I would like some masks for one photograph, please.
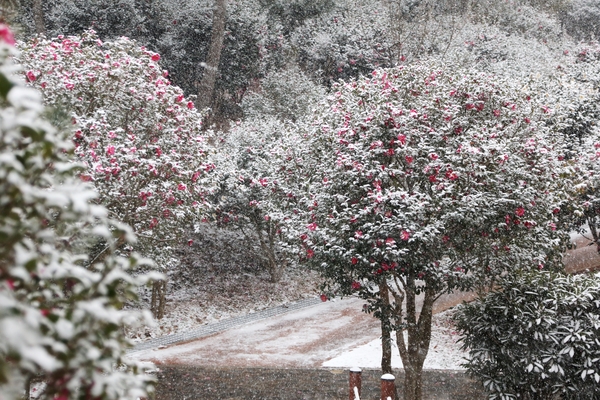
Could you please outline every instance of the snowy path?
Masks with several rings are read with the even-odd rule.
[[[157,364],[182,364],[202,366],[309,368],[329,367],[342,368],[357,366],[365,368],[376,368],[380,365],[381,349],[379,338],[381,329],[378,320],[362,312],[364,301],[356,298],[350,298],[342,300],[329,301],[257,321],[246,323],[190,342],[159,349],[147,349],[130,353],[129,357],[142,361],[151,361]],[[463,355],[456,344],[457,334],[451,330],[443,316],[436,317],[434,332],[427,369],[457,369]],[[399,366],[397,358],[394,366]]]

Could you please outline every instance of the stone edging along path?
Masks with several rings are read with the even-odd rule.
[[[200,327],[193,330],[160,337],[138,343],[132,348],[127,351],[129,353],[181,343],[197,339],[251,322],[257,321],[318,304],[322,302],[320,298],[308,298],[293,302],[237,317],[231,318],[211,324]]]

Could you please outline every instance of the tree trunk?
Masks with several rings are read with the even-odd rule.
[[[404,400],[422,400],[422,375],[423,365],[428,352],[431,336],[432,315],[433,305],[436,298],[434,291],[426,288],[422,307],[419,313],[417,312],[415,282],[409,280],[406,290],[406,314],[408,325],[407,329],[397,329],[396,334],[398,346],[405,371],[404,394]],[[403,315],[394,315],[396,321],[401,321]],[[407,330],[407,339],[404,338],[404,330]]]
[[[166,296],[167,284],[166,280],[154,281],[152,287],[152,292],[151,303],[150,308],[153,315],[156,319],[162,319],[164,315],[166,300]]]
[[[42,5],[42,0],[33,0],[32,8],[36,32],[39,35],[46,35],[46,30],[44,17]]]
[[[203,76],[198,88],[198,108],[203,109],[210,106],[212,103],[215,85],[219,70],[219,66],[224,38],[226,18],[226,4],[227,0],[215,0],[210,45]]]
[[[382,350],[381,369],[383,374],[392,374],[391,360],[392,356],[391,333],[389,310],[390,301],[389,298],[389,292],[387,284],[384,280],[379,285],[380,298],[382,299],[382,305],[380,321],[381,321],[382,343]]]

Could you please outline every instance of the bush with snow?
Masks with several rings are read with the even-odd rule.
[[[72,143],[55,130],[42,116],[44,110],[40,93],[19,83],[15,75],[18,69],[8,58],[16,53],[7,43],[13,43],[6,26],[0,26],[0,111],[0,354],[0,398],[16,398],[22,396],[25,385],[32,377],[41,375],[46,383],[43,399],[87,398],[92,399],[128,399],[145,396],[150,388],[150,379],[139,366],[124,360],[124,351],[128,343],[121,328],[139,318],[139,314],[120,310],[125,302],[134,298],[138,287],[147,281],[147,277],[133,278],[129,272],[142,260],[134,254],[124,258],[114,254],[119,243],[133,244],[135,239],[130,228],[110,218],[105,208],[94,204],[97,194],[80,179],[81,165],[72,162],[68,154],[73,151]],[[90,247],[100,241],[106,246],[100,263],[87,258]]]
[[[589,275],[568,276],[546,272],[536,272],[510,275],[503,279],[494,292],[469,304],[462,305],[455,315],[457,326],[462,335],[463,347],[470,352],[465,365],[471,375],[482,381],[490,399],[597,399],[600,395],[600,286],[600,275]]]
[[[336,86],[314,121],[273,148],[278,156],[277,187],[296,201],[296,213],[288,213],[279,220],[288,222],[292,238],[300,242],[305,260],[320,271],[330,284],[331,293],[357,293],[370,301],[370,308],[389,330],[396,329],[399,348],[407,372],[406,399],[420,398],[421,369],[429,347],[432,307],[439,294],[491,283],[507,270],[560,267],[561,247],[567,239],[558,225],[557,213],[567,200],[565,189],[570,183],[570,171],[563,169],[564,153],[562,139],[547,123],[552,110],[521,86],[506,79],[442,65],[417,64],[394,69],[374,71],[370,76]],[[421,292],[425,296],[420,316],[415,304],[416,298]],[[408,331],[408,343],[404,338],[403,331]]]
[[[207,143],[201,128],[201,115],[195,108],[192,98],[186,98],[181,89],[170,84],[168,73],[158,65],[160,56],[141,47],[127,38],[103,42],[90,30],[80,36],[62,37],[51,39],[38,38],[20,45],[21,53],[19,57],[25,68],[24,75],[29,84],[41,91],[45,104],[68,114],[74,125],[72,139],[75,145],[74,155],[86,166],[79,179],[91,183],[99,195],[96,201],[107,207],[112,217],[131,226],[140,240],[135,248],[145,255],[153,257],[160,267],[168,268],[178,264],[172,248],[188,243],[187,232],[206,205],[205,198],[209,190],[210,173],[215,165],[207,160]]]

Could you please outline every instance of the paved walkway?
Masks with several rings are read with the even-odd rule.
[[[168,335],[146,341],[136,344],[133,348],[128,351],[129,353],[161,347],[190,341],[201,338],[252,322],[261,320],[301,309],[321,303],[320,298],[309,298],[294,302],[238,317],[230,318],[213,324],[205,325],[191,331]]]

